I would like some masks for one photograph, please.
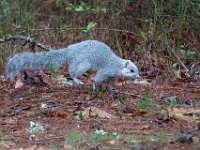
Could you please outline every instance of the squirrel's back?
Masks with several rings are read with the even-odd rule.
[[[73,62],[78,64],[79,63],[87,62],[91,64],[91,69],[93,69],[98,70],[108,66],[109,64],[112,65],[113,63],[117,64],[119,60],[121,63],[122,59],[115,55],[115,54],[111,49],[111,48],[102,42],[95,40],[87,40],[76,44],[71,45],[67,47],[69,63]]]

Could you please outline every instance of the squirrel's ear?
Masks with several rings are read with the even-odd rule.
[[[127,68],[129,64],[130,59],[129,61],[128,59],[125,63],[125,68]]]

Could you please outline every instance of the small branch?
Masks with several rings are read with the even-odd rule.
[[[40,28],[36,29],[31,29],[31,31],[39,31],[54,30],[62,30],[66,31],[77,30],[78,31],[86,29],[84,28],[86,27],[82,27],[78,28],[50,28],[38,29]],[[119,32],[126,33],[137,36],[137,34],[133,32],[126,30],[115,29],[105,28],[94,28],[94,30],[105,30]]]
[[[178,57],[173,48],[170,48],[168,45],[167,47],[170,51],[171,49],[171,51],[181,65],[186,71],[186,74],[190,77],[191,76],[189,72],[189,70],[184,64],[179,57]]]
[[[52,48],[46,45],[43,45],[43,44],[36,41],[29,37],[24,36],[20,35],[14,35],[10,34],[2,38],[0,38],[0,43],[6,42],[12,40],[22,40],[29,43],[34,46],[38,46],[38,47],[47,51],[52,49]]]

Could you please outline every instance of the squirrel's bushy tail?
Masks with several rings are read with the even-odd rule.
[[[37,53],[30,52],[26,52],[19,54],[14,55],[8,62],[6,68],[6,75],[9,80],[12,81],[17,77],[21,75],[19,74],[24,70],[28,69],[29,70],[40,69],[42,70],[50,68],[51,66],[55,66],[59,68],[63,65],[67,63],[67,51],[65,50],[50,50],[52,51],[44,52],[35,52]]]

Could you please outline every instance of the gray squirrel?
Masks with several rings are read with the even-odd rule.
[[[137,67],[134,63],[129,60],[123,59],[117,56],[111,49],[111,48],[102,42],[95,40],[87,40],[74,44],[70,45],[64,49],[56,50],[51,50],[47,52],[25,52],[18,54],[14,55],[8,62],[6,68],[6,75],[9,80],[13,81],[20,76],[21,72],[26,69],[27,70],[41,69],[42,70],[48,69],[53,66],[60,68],[64,65],[68,65],[68,70],[70,75],[75,83],[79,85],[85,84],[78,78],[80,76],[90,69],[96,71],[96,75],[93,79],[93,89],[95,90],[96,85],[106,80],[111,77],[121,77],[119,76],[135,79],[139,76]]]

